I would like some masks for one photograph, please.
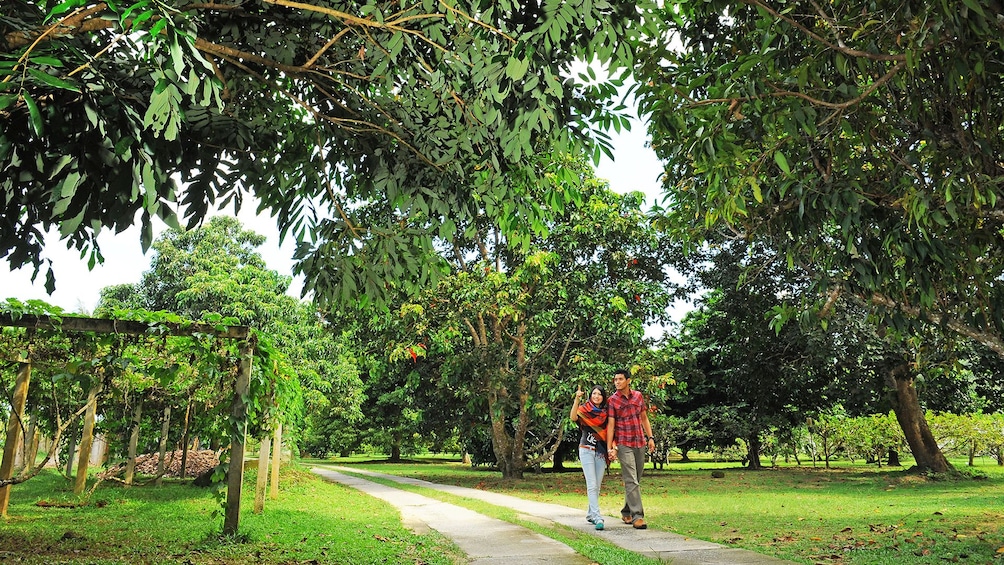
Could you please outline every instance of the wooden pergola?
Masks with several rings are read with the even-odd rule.
[[[254,344],[247,326],[224,326],[220,327],[198,323],[187,324],[158,322],[157,327],[163,331],[157,335],[190,336],[197,333],[241,341],[237,376],[231,404],[231,415],[234,420],[240,422],[246,421],[247,407],[244,400],[249,391]],[[24,315],[14,318],[10,314],[0,313],[0,327],[14,327],[75,333],[106,333],[133,335],[150,335],[151,324],[146,322],[68,316],[57,318],[46,316]],[[9,481],[12,477],[16,449],[18,445],[31,374],[31,359],[24,359],[19,362],[0,473],[0,481]],[[246,425],[241,429],[232,432],[227,484],[227,497],[223,533],[227,535],[234,535],[238,531],[246,433]],[[0,516],[6,517],[11,485],[6,484],[0,488]]]

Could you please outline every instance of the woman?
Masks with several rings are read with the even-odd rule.
[[[596,386],[592,389],[589,398],[584,404],[580,405],[583,390],[580,386],[575,394],[575,399],[570,414],[570,419],[579,425],[581,432],[579,446],[579,456],[586,482],[588,501],[587,519],[598,530],[604,530],[604,520],[599,508],[599,492],[608,462],[606,440],[607,417],[606,395],[602,387]]]

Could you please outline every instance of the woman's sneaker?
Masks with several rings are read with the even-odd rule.
[[[604,522],[602,519],[598,520],[594,521],[596,531],[597,530],[604,530]]]

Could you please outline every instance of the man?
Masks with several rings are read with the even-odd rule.
[[[641,392],[630,390],[631,380],[629,370],[619,369],[614,373],[613,382],[616,392],[608,398],[608,414],[607,435],[608,453],[620,461],[622,478],[625,489],[625,504],[621,511],[623,523],[631,524],[635,529],[647,529],[641,497],[640,480],[645,462],[646,447],[649,452],[655,451],[655,444],[644,398]]]

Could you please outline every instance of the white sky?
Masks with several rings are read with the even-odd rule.
[[[20,300],[39,299],[73,313],[94,311],[102,288],[110,285],[138,283],[142,273],[149,268],[150,256],[142,253],[138,228],[131,228],[117,235],[107,231],[101,233],[98,240],[106,261],[89,272],[86,260],[80,258],[78,252],[66,249],[54,236],[45,251],[47,258],[52,259],[56,278],[56,291],[50,296],[45,291],[44,272],[40,274],[35,284],[30,281],[31,270],[26,268],[11,272],[7,260],[0,260],[0,302],[9,297]],[[616,192],[642,191],[648,194],[651,202],[660,192],[659,177],[663,169],[651,148],[646,146],[647,138],[643,124],[635,122],[632,132],[613,133],[614,161],[604,158],[597,170],[597,175],[608,180]],[[287,241],[281,248],[278,244],[278,231],[271,217],[255,217],[253,203],[246,201],[239,218],[246,228],[266,236],[267,242],[258,249],[270,269],[289,276],[292,272],[293,241]],[[298,298],[303,282],[295,279],[288,293]]]

